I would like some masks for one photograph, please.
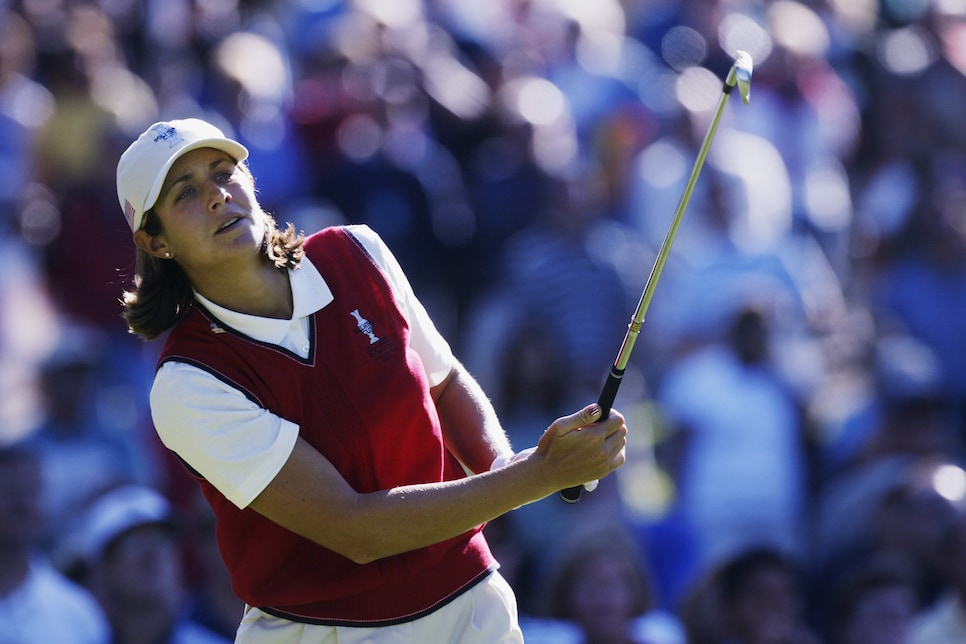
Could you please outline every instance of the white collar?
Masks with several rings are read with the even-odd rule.
[[[293,322],[319,311],[334,300],[331,290],[318,270],[307,258],[303,258],[298,269],[288,269],[289,282],[293,298],[293,313],[290,319],[267,318],[242,313],[217,305],[195,291],[195,297],[204,307],[225,324],[257,340],[274,344],[280,344],[289,331]]]

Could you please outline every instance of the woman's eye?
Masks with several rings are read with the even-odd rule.
[[[189,196],[194,193],[194,189],[189,187],[184,190],[177,195],[176,200],[179,201]]]

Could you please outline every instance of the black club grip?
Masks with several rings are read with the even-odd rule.
[[[597,422],[602,422],[607,419],[616,397],[617,392],[622,381],[625,370],[613,366],[609,374],[598,400],[598,405],[601,409],[601,415]],[[560,490],[560,496],[563,501],[570,504],[577,503],[580,499],[582,490],[582,486],[577,486]]]

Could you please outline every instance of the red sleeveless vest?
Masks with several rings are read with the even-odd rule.
[[[158,364],[171,360],[189,363],[205,370],[244,393],[251,401],[300,426],[300,436],[321,452],[359,493],[405,485],[453,480],[465,476],[457,460],[444,449],[439,421],[418,355],[409,348],[409,329],[386,279],[359,241],[343,228],[330,228],[310,236],[305,243],[306,259],[314,264],[331,288],[335,300],[311,317],[309,358],[304,359],[276,345],[262,343],[226,326],[196,303],[169,334]],[[250,509],[238,509],[201,477],[197,479],[216,514],[218,543],[237,595],[248,604],[284,618],[309,623],[362,626],[381,625],[409,621],[437,609],[484,577],[496,565],[479,527],[442,543],[361,565],[282,528]]]

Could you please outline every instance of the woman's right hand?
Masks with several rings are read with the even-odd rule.
[[[541,437],[531,458],[540,459],[544,476],[554,485],[556,490],[582,485],[590,481],[602,478],[624,464],[627,430],[624,417],[617,410],[611,410],[608,419],[598,422],[601,411],[598,405],[590,405],[571,415],[559,418],[553,422]]]

